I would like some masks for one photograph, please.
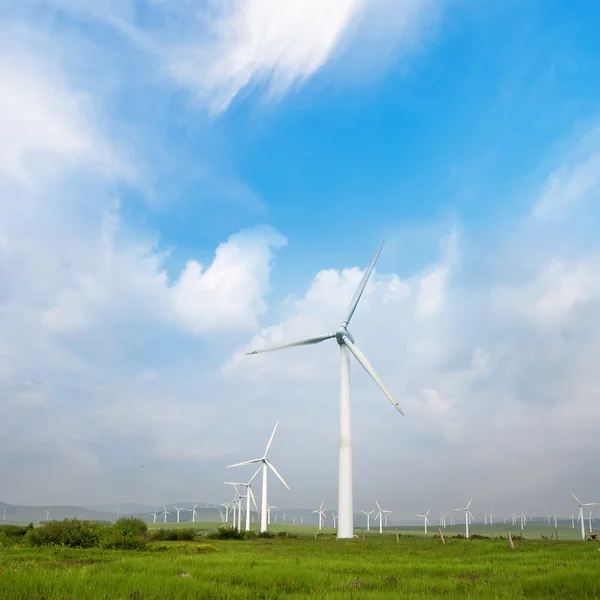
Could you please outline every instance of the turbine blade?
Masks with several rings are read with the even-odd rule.
[[[381,509],[380,505],[379,505],[377,500],[376,499],[376,504],[378,509],[381,511]]]
[[[583,504],[572,491],[571,494],[576,500],[580,505],[584,505]]]
[[[251,483],[261,470],[262,469],[262,465],[261,465],[249,480],[247,485],[250,486]]]
[[[260,459],[255,459],[234,464],[226,466],[226,468],[238,467],[239,466],[244,466],[257,463],[262,462],[263,458],[258,458]]]
[[[266,457],[268,454],[268,452],[272,443],[275,433],[278,427],[278,422],[276,422],[276,424],[267,444],[264,456]]]
[[[329,333],[297,341],[269,347],[257,349],[246,353],[246,355],[252,355],[262,353],[270,352],[292,347],[316,344],[320,343],[328,339],[335,337],[335,333]]]
[[[471,497],[468,503],[466,508],[468,509],[469,508],[471,503],[473,499],[473,497]]]
[[[599,503],[585,503],[587,504],[583,504],[583,506],[594,506],[598,504]]]
[[[289,491],[290,489],[288,485],[273,465],[267,459],[266,463],[280,480]]]
[[[367,268],[351,302],[349,306],[347,315],[344,322],[347,325],[350,321],[353,315],[366,286],[383,246],[383,242],[382,242]]]
[[[248,487],[248,489],[251,499],[256,510],[257,512],[258,510],[257,503],[256,503],[254,494],[253,493],[250,487]]]
[[[350,339],[344,335],[343,340],[345,344],[365,370],[399,412],[404,415],[403,410],[387,389],[383,382],[379,377],[366,357]]]

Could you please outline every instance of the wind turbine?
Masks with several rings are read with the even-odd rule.
[[[584,516],[583,511],[584,507],[597,505],[597,503],[582,503],[571,491],[571,494],[577,502],[579,506],[579,515],[578,522],[581,521],[581,531],[582,541],[586,539],[585,531]]]
[[[179,508],[175,506],[173,506],[177,513],[177,518],[176,516],[177,521],[176,521],[179,525],[180,521],[180,512],[185,509],[183,507]]]
[[[157,519],[157,517],[158,509],[149,515],[153,516],[153,523],[156,523]]]
[[[495,516],[492,509],[490,509],[489,516],[489,522],[490,526],[493,526],[493,517]]]
[[[473,517],[469,509],[470,506],[473,499],[473,497],[471,497],[471,498],[467,504],[466,507],[462,508],[452,509],[455,511],[460,511],[465,513],[465,536],[468,540],[469,536],[469,522],[470,518],[474,518]]]
[[[253,464],[262,463],[262,486],[261,509],[261,522],[260,529],[261,533],[267,531],[267,511],[268,507],[267,500],[267,468],[268,466],[289,491],[289,487],[282,477],[273,465],[268,459],[268,453],[278,426],[278,422],[277,422],[267,444],[265,452],[262,458],[255,459],[234,464],[227,467],[228,468]],[[270,517],[268,520],[270,525]]]
[[[573,513],[572,513],[571,517],[572,527],[574,530],[575,526],[575,517]]]
[[[323,508],[323,500],[319,508],[310,512],[315,513],[319,514],[318,515],[319,521],[319,530],[323,529],[322,528],[322,522],[325,517],[325,511]]]
[[[430,524],[428,517],[429,514],[431,510],[430,508],[426,513],[421,515],[419,514],[415,515],[419,518],[425,519],[424,520],[424,533],[426,536],[427,532],[427,528],[428,524]]]
[[[222,506],[226,509],[225,516],[225,522],[228,523],[229,519],[229,511],[231,504],[231,502],[226,502],[228,503],[222,503],[221,506]]]
[[[340,348],[340,431],[339,454],[338,495],[338,514],[339,524],[337,532],[337,538],[353,538],[353,501],[351,435],[350,380],[350,352],[354,356],[384,394],[401,414],[404,414],[400,406],[395,400],[360,349],[354,343],[354,339],[347,328],[357,307],[383,246],[381,243],[366,270],[350,304],[346,315],[340,326],[336,331],[289,343],[254,350],[246,354],[255,354],[273,351],[291,347],[317,344],[327,340],[335,338]]]
[[[296,521],[297,517],[293,516],[292,519],[292,523],[295,527],[296,524]]]
[[[192,512],[192,522],[195,523],[195,519],[198,515],[196,509],[198,505],[198,503],[195,503],[192,508],[188,509],[188,511]]]
[[[167,521],[167,515],[172,513],[168,512],[170,511],[167,511],[167,507],[165,505],[164,507],[164,511],[160,514],[164,517],[164,521],[162,522],[166,523]]]
[[[370,515],[374,512],[376,512],[373,510],[368,512],[363,510],[360,511],[365,514],[367,517],[367,531],[370,531]]]
[[[50,509],[47,509],[46,512],[46,521],[49,521]]]
[[[557,517],[561,515],[558,514],[554,512],[556,511],[553,511],[554,521],[554,525],[556,530],[558,526],[557,523]]]
[[[595,521],[592,517],[592,511],[590,508],[589,518],[588,516],[589,524],[589,533],[592,534],[593,532],[592,527],[592,523],[595,523]]]
[[[513,526],[516,525],[516,521],[517,513],[510,513],[509,515],[512,519],[512,524]]]
[[[332,514],[333,526],[335,530],[336,527],[337,515],[333,513]],[[591,528],[591,525],[590,523],[590,527]],[[592,530],[590,529],[590,531]]]
[[[384,533],[383,532],[383,525],[384,517],[386,520],[386,525],[387,523],[387,514],[391,514],[392,511],[382,509],[376,500],[376,504],[378,509],[378,513],[375,518],[376,520],[379,519],[380,525],[380,534]]]
[[[226,484],[233,485],[237,491],[237,486],[243,487],[247,487],[246,502],[246,531],[250,531],[251,512],[251,508],[250,501],[252,501],[256,510],[258,510],[254,495],[252,491],[251,486],[253,480],[260,471],[262,467],[259,467],[257,470],[247,483],[223,482]]]
[[[441,524],[445,529],[446,527],[446,517],[451,513],[445,512],[447,513],[440,513],[441,517]]]
[[[520,516],[520,527],[522,532],[524,529],[524,527],[527,521],[527,517],[523,509],[522,512]]]
[[[268,525],[272,524],[271,523],[271,510],[278,507],[271,505],[267,505],[268,511]]]

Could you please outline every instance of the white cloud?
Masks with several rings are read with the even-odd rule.
[[[270,96],[279,96],[295,84],[301,84],[330,62],[348,42],[346,36],[358,34],[359,24],[377,26],[380,36],[389,36],[400,44],[412,39],[422,13],[432,11],[432,5],[411,0],[402,0],[392,3],[384,0],[309,0],[286,2],[275,0],[229,0],[223,3],[213,3],[209,19],[208,33],[198,33],[197,38],[175,49],[171,56],[170,71],[175,78],[192,89],[216,111],[224,110],[240,92],[250,85],[267,84]],[[373,17],[386,14],[386,21]]]

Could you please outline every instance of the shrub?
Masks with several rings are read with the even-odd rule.
[[[104,549],[117,550],[143,550],[147,548],[148,542],[147,538],[139,535],[131,535],[115,529],[111,526],[102,538],[100,546]]]
[[[177,534],[177,540],[182,541],[192,541],[201,534],[192,528],[183,528],[176,530]]]
[[[54,545],[70,547],[74,547],[89,548],[98,546],[102,536],[102,527],[87,521],[82,521],[75,519],[66,519],[63,521],[51,521],[37,528],[28,529],[24,539],[29,543],[36,546]]]
[[[210,544],[198,544],[195,548],[196,552],[199,553],[206,553],[217,552],[218,550],[216,547]]]
[[[100,544],[102,548],[107,549],[130,550],[142,550],[146,548],[148,544],[148,533],[147,524],[140,519],[135,517],[126,517],[118,519],[112,527],[106,527]]]
[[[168,529],[160,529],[156,530],[151,533],[151,539],[154,541],[177,541],[178,537],[177,530],[173,529]]]
[[[478,540],[487,539],[492,539],[488,536],[487,536],[479,534],[472,534],[470,535],[471,539],[480,539]]]
[[[275,537],[275,533],[268,531],[264,531],[266,532],[262,532],[257,535],[258,538],[264,538],[271,539]]]
[[[222,540],[243,540],[245,536],[243,533],[232,527],[219,527],[217,531],[207,535],[207,539]]]
[[[0,535],[4,535],[8,538],[17,538],[24,537],[30,529],[33,529],[33,524],[29,524],[28,526],[8,525],[0,525]]]

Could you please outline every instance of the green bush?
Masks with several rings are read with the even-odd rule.
[[[102,537],[102,526],[85,521],[81,521],[76,519],[66,519],[63,521],[50,521],[39,527],[28,529],[25,539],[28,543],[37,546],[55,545],[59,546],[89,548],[98,546]]]
[[[275,537],[275,533],[267,531],[263,532],[262,532],[257,535],[258,538],[264,538],[271,539]]]
[[[244,533],[239,531],[232,527],[219,527],[217,531],[207,535],[207,539],[220,540],[242,540],[245,538]]]
[[[150,534],[153,541],[177,541],[178,537],[177,530],[173,529],[169,529],[165,528],[166,529],[159,529],[154,531]]]
[[[9,538],[17,538],[24,537],[30,529],[33,529],[33,524],[29,524],[28,526],[8,525],[0,525],[0,535],[3,535]]]
[[[106,527],[100,543],[101,547],[105,549],[130,550],[142,550],[146,548],[148,544],[148,531],[147,524],[140,519],[135,517],[124,517],[119,519],[110,527]]]

